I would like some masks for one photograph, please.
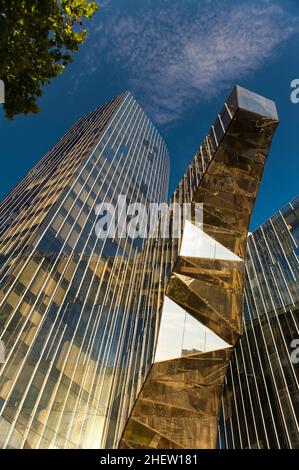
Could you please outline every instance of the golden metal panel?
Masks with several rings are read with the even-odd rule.
[[[215,446],[217,435],[217,422],[223,382],[231,355],[231,349],[225,349],[181,358],[154,364],[136,403],[133,413],[121,443],[121,448],[210,448]]]

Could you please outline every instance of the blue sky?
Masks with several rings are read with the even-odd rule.
[[[11,121],[4,120],[2,109],[0,115],[1,159],[0,192],[1,199],[84,113],[125,90],[130,89],[158,127],[168,146],[171,162],[170,195],[174,189],[233,86],[237,83],[276,101],[281,122],[276,134],[266,168],[252,220],[251,230],[255,228],[291,199],[299,194],[298,170],[299,150],[299,104],[295,105],[290,102],[290,82],[299,77],[298,58],[299,34],[299,0],[238,0],[105,0],[93,20],[88,23],[89,34],[88,39],[65,72],[44,89],[44,96],[38,101],[42,111],[39,115],[20,116]]]

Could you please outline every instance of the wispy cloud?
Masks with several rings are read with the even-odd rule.
[[[108,61],[116,65],[126,77],[128,86],[141,98],[146,108],[156,122],[164,124],[177,120],[193,102],[210,99],[233,82],[238,81],[256,71],[276,54],[283,43],[299,30],[298,19],[291,16],[283,5],[287,3],[264,0],[257,2],[241,0],[224,2],[219,0],[163,0],[149,3],[143,0],[143,5],[130,15],[113,9],[111,1],[109,14],[99,20],[91,33],[85,57],[85,70],[82,74],[99,72],[104,51]]]

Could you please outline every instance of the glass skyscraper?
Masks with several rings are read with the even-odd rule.
[[[137,261],[143,246],[142,239],[136,240],[124,237],[102,239],[96,235],[97,209],[104,200],[117,205],[119,195],[126,195],[128,205],[131,201],[145,203],[166,201],[168,188],[169,164],[166,146],[155,128],[131,94],[127,92],[84,116],[44,157],[3,201],[0,207],[0,337],[5,347],[5,363],[0,365],[0,448],[95,448],[113,446],[121,423],[128,417],[130,400],[135,399],[139,383],[151,362],[156,318],[151,312],[140,309],[134,287],[143,271],[139,269]],[[151,289],[149,278],[147,288]]]
[[[222,409],[219,424],[219,434],[218,447],[226,448],[299,448],[299,364],[294,349],[293,341],[299,339],[299,198],[297,197],[262,225],[248,237],[248,250],[247,254],[244,311],[245,317],[244,333],[234,353],[226,379],[222,402]]]

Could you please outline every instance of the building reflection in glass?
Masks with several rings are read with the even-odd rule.
[[[118,434],[119,423],[128,416],[130,399],[136,396],[138,385],[152,359],[153,338],[156,320],[156,306],[148,304],[146,310],[140,310],[132,280],[144,275],[139,269],[136,273],[136,260],[142,249],[142,241],[125,238],[100,240],[95,233],[96,216],[95,208],[102,200],[116,204],[119,194],[125,194],[128,202],[164,202],[167,196],[169,172],[169,161],[166,147],[158,132],[130,93],[125,93],[84,116],[45,156],[4,200],[0,207],[0,334],[6,348],[6,363],[0,366],[0,447],[5,448],[96,448],[112,445]],[[150,291],[154,279],[148,278],[147,287]]]

